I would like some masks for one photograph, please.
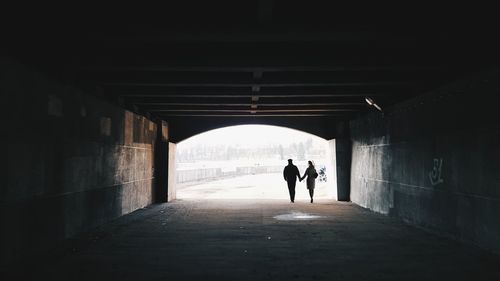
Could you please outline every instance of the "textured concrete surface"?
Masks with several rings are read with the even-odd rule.
[[[0,93],[9,93],[8,104],[1,111],[8,118],[1,118],[2,126],[5,133],[2,137],[3,155],[2,183],[0,187],[0,219],[2,226],[0,237],[0,264],[7,263],[39,250],[43,250],[56,246],[59,241],[141,207],[151,204],[154,184],[153,168],[154,146],[156,127],[154,123],[145,118],[98,100],[71,86],[60,83],[9,60],[0,59]]]
[[[32,264],[25,263],[1,280],[500,280],[500,257],[476,248],[438,237],[401,223],[389,217],[371,212],[349,203],[340,203],[332,201],[319,201],[315,204],[303,203],[292,204],[283,200],[179,201],[158,205],[136,211],[90,233],[68,242],[67,247],[56,254],[48,255]]]
[[[355,203],[381,213],[394,215],[414,224],[470,242],[490,250],[500,253],[500,189],[499,181],[500,155],[500,130],[497,104],[484,102],[497,93],[500,86],[500,73],[493,72],[481,75],[478,79],[464,80],[436,90],[426,95],[386,109],[384,115],[375,112],[351,122],[351,135],[353,140],[351,184],[351,200]]]

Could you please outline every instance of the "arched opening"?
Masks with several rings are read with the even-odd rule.
[[[314,196],[315,200],[336,198],[335,157],[332,148],[331,142],[320,137],[290,128],[265,125],[239,125],[216,129],[199,134],[178,143],[176,149],[176,198],[181,200],[230,199],[272,199],[289,200],[287,184],[283,176],[283,171],[288,159],[293,159],[293,163],[298,167],[301,177],[308,166],[308,161],[312,161],[319,175],[316,179]],[[296,201],[309,201],[309,192],[306,186],[306,180],[296,183]]]

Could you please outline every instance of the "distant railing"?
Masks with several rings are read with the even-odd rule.
[[[255,174],[278,173],[282,173],[285,166],[246,166],[244,167],[236,167],[235,169],[209,168],[201,168],[189,170],[184,169],[182,170],[177,170],[176,174],[177,178],[177,183],[185,183],[201,181],[206,180],[216,180],[227,177],[238,176],[251,175]],[[299,166],[299,170],[303,173],[306,167]]]

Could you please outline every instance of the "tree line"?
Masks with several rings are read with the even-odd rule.
[[[323,147],[319,146],[315,146],[311,138],[304,141],[295,142],[285,146],[280,144],[273,144],[253,146],[233,145],[205,145],[201,144],[185,149],[179,149],[177,152],[177,160],[180,162],[190,162],[203,160],[208,161],[222,161],[244,159],[277,159],[284,160],[291,158],[301,161],[302,160],[306,160],[306,157],[312,155],[320,155],[326,153]]]

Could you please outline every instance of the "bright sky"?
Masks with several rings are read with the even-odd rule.
[[[200,144],[233,144],[248,145],[271,144],[281,144],[285,146],[294,143],[304,141],[310,138],[315,142],[320,142],[325,140],[314,135],[292,129],[274,126],[264,125],[241,125],[239,126],[233,126],[209,131],[189,138],[179,143],[182,148],[186,148]]]

